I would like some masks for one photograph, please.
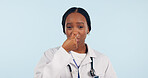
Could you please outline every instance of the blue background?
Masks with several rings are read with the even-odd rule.
[[[109,57],[115,70],[117,74],[118,78],[148,78],[148,0],[0,0],[0,78],[33,78],[33,72],[36,65],[39,61],[44,52],[48,49],[51,48],[62,45],[62,44],[67,37],[63,34],[62,29],[61,20],[62,16],[66,10],[73,6],[79,6],[85,8],[88,12],[91,18],[92,24],[92,30],[88,36],[87,35],[86,43],[93,48],[101,52]]]

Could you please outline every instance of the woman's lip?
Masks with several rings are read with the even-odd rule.
[[[78,38],[75,40],[78,42],[81,40]]]

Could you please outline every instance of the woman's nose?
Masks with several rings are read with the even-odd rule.
[[[72,32],[74,35],[77,35],[79,31],[78,30],[77,28],[74,28]]]
[[[72,33],[74,36],[78,35],[78,32],[74,32]]]
[[[74,27],[72,32],[77,33],[78,32],[78,28]]]

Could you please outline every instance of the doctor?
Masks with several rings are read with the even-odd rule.
[[[90,18],[87,12],[82,8],[73,7],[71,8],[65,12],[62,19],[63,31],[67,37],[62,46],[50,49],[45,52],[43,57],[41,59],[37,65],[35,69],[35,73],[34,78],[117,78],[116,75],[116,74],[109,60],[106,56],[95,50],[94,50],[85,43],[85,40],[87,35],[91,30],[91,23]]]

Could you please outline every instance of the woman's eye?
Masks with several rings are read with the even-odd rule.
[[[83,26],[79,26],[79,28],[83,28]]]
[[[67,28],[73,28],[71,26],[67,26]]]

